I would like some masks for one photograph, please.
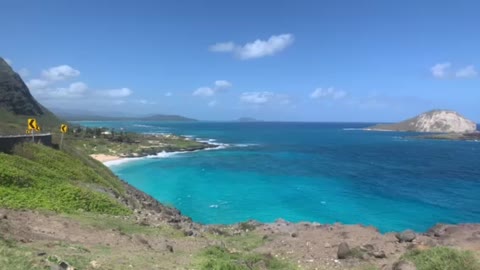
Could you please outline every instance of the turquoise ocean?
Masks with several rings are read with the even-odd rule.
[[[480,142],[424,140],[412,138],[415,133],[365,131],[361,129],[370,125],[365,123],[276,123],[263,122],[241,123],[198,122],[190,123],[131,122],[77,122],[88,127],[107,127],[143,133],[173,133],[217,144],[218,149],[185,153],[161,153],[154,157],[109,164],[114,173],[132,185],[156,198],[161,202],[175,207],[195,221],[206,224],[230,224],[253,219],[263,222],[272,222],[279,218],[293,222],[306,221],[324,223],[336,223],[373,225],[383,232],[411,229],[422,232],[437,223],[457,223],[480,222]]]

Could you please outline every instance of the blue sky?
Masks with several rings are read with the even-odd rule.
[[[453,109],[480,123],[480,1],[470,1],[208,1],[42,1],[0,0],[2,33],[0,52],[24,78],[35,97],[48,107],[74,111],[86,110],[102,114],[179,114],[205,120],[230,120],[245,116],[268,120],[315,121],[397,121],[434,108]]]

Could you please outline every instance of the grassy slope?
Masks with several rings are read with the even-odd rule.
[[[0,135],[17,134],[25,134],[27,126],[27,122],[28,118],[35,118],[41,128],[41,132],[58,132],[61,124],[61,120],[47,110],[45,108],[45,114],[40,116],[16,115],[0,107]]]
[[[105,192],[101,190],[109,191],[115,194],[121,195],[123,191],[120,181],[99,168],[89,166],[81,160],[63,152],[40,145],[31,143],[17,146],[14,151],[15,155],[0,154],[0,207],[14,208],[43,209],[61,212],[74,212],[80,210],[99,213],[120,214],[127,214],[131,211],[121,205]]]

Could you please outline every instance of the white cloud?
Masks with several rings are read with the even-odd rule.
[[[218,80],[214,82],[215,88],[221,90],[227,89],[232,87],[232,84],[229,82],[225,80]]]
[[[291,103],[290,99],[288,95],[281,94],[277,94],[273,92],[265,91],[261,92],[245,92],[241,94],[240,99],[242,102],[252,104],[261,105],[269,103],[274,103],[274,102],[282,105],[286,105]]]
[[[432,75],[436,78],[443,78],[447,77],[448,73],[448,69],[451,67],[451,63],[450,62],[447,62],[443,63],[439,63],[430,68]]]
[[[132,93],[132,91],[128,88],[120,88],[118,89],[113,89],[101,91],[99,93],[102,95],[113,98],[121,98],[130,96]]]
[[[166,93],[165,94],[166,97],[170,97],[174,94],[172,92],[168,92]]]
[[[238,45],[232,42],[218,43],[214,45],[210,46],[210,51],[215,52],[223,52],[221,53],[233,52],[239,59],[245,60],[264,57],[267,56],[271,56],[284,50],[294,42],[294,36],[291,34],[282,34],[280,35],[275,35],[271,36],[268,40],[262,40],[258,39],[252,42],[242,45]]]
[[[210,107],[213,107],[217,105],[217,101],[215,100],[211,101],[208,103],[209,108]]]
[[[68,65],[61,65],[59,66],[53,67],[42,71],[42,77],[49,81],[58,81],[65,80],[70,78],[75,77],[80,75],[80,72],[77,70]]]
[[[4,58],[5,62],[9,65],[12,65],[13,63],[13,61],[7,58]]]
[[[226,42],[222,43],[217,43],[209,47],[209,50],[213,52],[230,52],[234,50],[235,48],[235,44],[232,42]]]
[[[193,92],[193,95],[196,96],[212,96],[216,93],[215,92],[212,88],[208,87],[201,87],[199,88]]]
[[[29,89],[33,91],[40,89],[42,89],[49,85],[49,82],[45,80],[41,79],[31,79],[26,83]]]
[[[313,99],[331,99],[336,100],[341,99],[347,96],[346,92],[342,90],[337,90],[332,87],[328,87],[330,88],[318,88],[313,91],[309,96]]]
[[[224,91],[232,87],[231,83],[225,80],[218,80],[214,82],[214,86],[212,87],[201,87],[195,90],[192,94],[192,95],[197,96],[202,96],[206,97],[213,96],[217,93],[223,91]]]
[[[457,71],[455,75],[458,78],[473,78],[477,76],[479,74],[473,65],[469,65]]]
[[[27,68],[23,68],[19,70],[18,73],[22,78],[28,77],[30,73],[28,69]]]
[[[272,92],[243,92],[240,98],[242,102],[257,104],[262,104],[266,103],[271,100],[274,96],[274,93]]]
[[[71,84],[66,88],[60,88],[52,89],[44,93],[50,96],[50,97],[65,98],[77,98],[85,96],[87,93],[88,87],[85,83],[81,82],[75,82]]]

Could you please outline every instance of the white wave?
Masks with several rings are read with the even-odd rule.
[[[184,151],[170,152],[163,151],[153,155],[149,155],[143,158],[155,159],[158,158],[167,158],[177,154],[185,153],[188,151]]]
[[[208,207],[213,208],[217,208],[220,206],[216,204],[213,204]]]
[[[363,131],[364,130],[368,130],[370,129],[360,128],[343,128],[344,131],[351,131],[358,130]]]
[[[239,147],[245,147],[258,146],[259,144],[248,143],[246,144],[233,144],[234,146]]]
[[[103,162],[104,165],[108,167],[111,167],[121,165],[130,162],[143,159],[141,158],[143,157],[139,157],[135,158],[123,158],[116,160],[109,161]]]

